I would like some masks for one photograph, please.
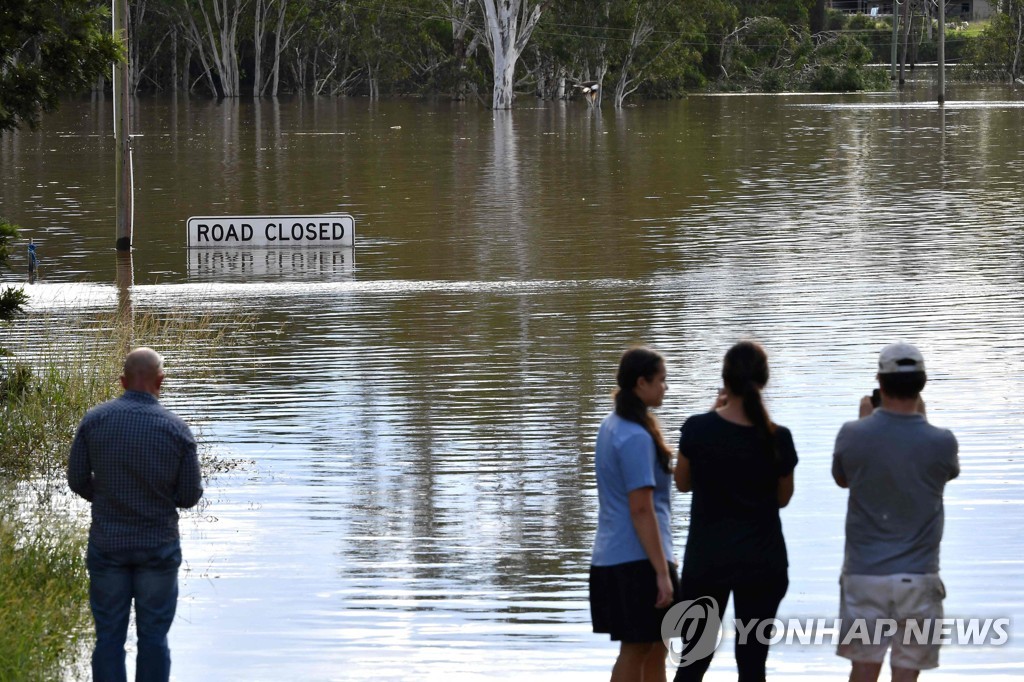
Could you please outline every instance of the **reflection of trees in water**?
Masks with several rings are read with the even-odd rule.
[[[618,355],[629,340],[618,327],[621,320],[637,318],[633,339],[649,333],[643,322],[644,295],[634,304],[609,312],[590,293],[561,289],[550,292],[457,294],[427,293],[390,298],[378,311],[377,327],[365,331],[385,353],[362,357],[345,409],[358,411],[338,446],[350,451],[343,453],[350,497],[338,514],[347,531],[338,553],[340,572],[366,587],[365,598],[373,600],[376,587],[384,606],[395,588],[420,601],[469,597],[466,609],[480,608],[472,597],[477,590],[486,593],[487,610],[495,610],[495,586],[502,596],[556,593],[585,583],[596,513],[592,467],[593,438],[600,418],[611,408],[610,385]],[[510,613],[524,609],[521,601],[508,607]]]

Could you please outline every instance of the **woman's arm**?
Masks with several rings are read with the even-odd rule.
[[[658,598],[654,606],[658,608],[667,608],[673,603],[674,595],[668,565],[661,543],[659,524],[654,512],[653,487],[644,487],[629,492],[629,504],[631,518],[639,539],[657,575]]]
[[[677,458],[677,463],[674,472],[674,479],[677,489],[681,492],[689,492],[692,490],[691,471],[690,462],[688,458],[683,455],[681,450]]]
[[[794,491],[794,475],[791,471],[789,475],[779,478],[777,485],[777,495],[780,508],[786,507],[792,498]]]

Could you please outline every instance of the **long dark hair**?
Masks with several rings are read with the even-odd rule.
[[[634,391],[638,380],[642,377],[650,381],[661,371],[665,363],[661,355],[654,351],[643,347],[636,347],[628,350],[621,357],[616,377],[618,387],[614,395],[616,414],[624,419],[640,424],[653,438],[658,461],[664,472],[671,472],[672,451],[666,444],[657,421]]]
[[[722,379],[729,392],[742,397],[744,414],[755,427],[764,442],[767,454],[774,460],[778,458],[774,438],[776,426],[770,418],[762,398],[761,389],[768,383],[769,373],[767,354],[759,344],[751,341],[741,341],[733,346],[725,355],[722,373]]]

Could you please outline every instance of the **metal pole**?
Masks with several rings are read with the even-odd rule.
[[[114,106],[114,131],[116,151],[115,162],[116,244],[117,251],[130,251],[132,246],[133,226],[133,198],[130,113],[131,97],[129,90],[129,69],[126,61],[115,63],[112,83]],[[120,37],[125,48],[127,60],[129,39],[128,24],[128,0],[113,0],[113,9],[112,14],[114,35]]]
[[[945,0],[938,0],[938,80],[938,105],[944,104],[945,98]]]
[[[897,49],[899,18],[898,7],[899,3],[895,0],[893,0],[892,7],[892,35],[891,58],[891,70],[890,77],[894,82],[896,79]]]

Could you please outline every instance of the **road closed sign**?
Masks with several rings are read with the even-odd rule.
[[[354,245],[354,218],[347,214],[303,216],[192,217],[187,220],[188,248],[214,247],[221,248],[267,247],[280,248],[296,246],[319,246],[348,247]]]

